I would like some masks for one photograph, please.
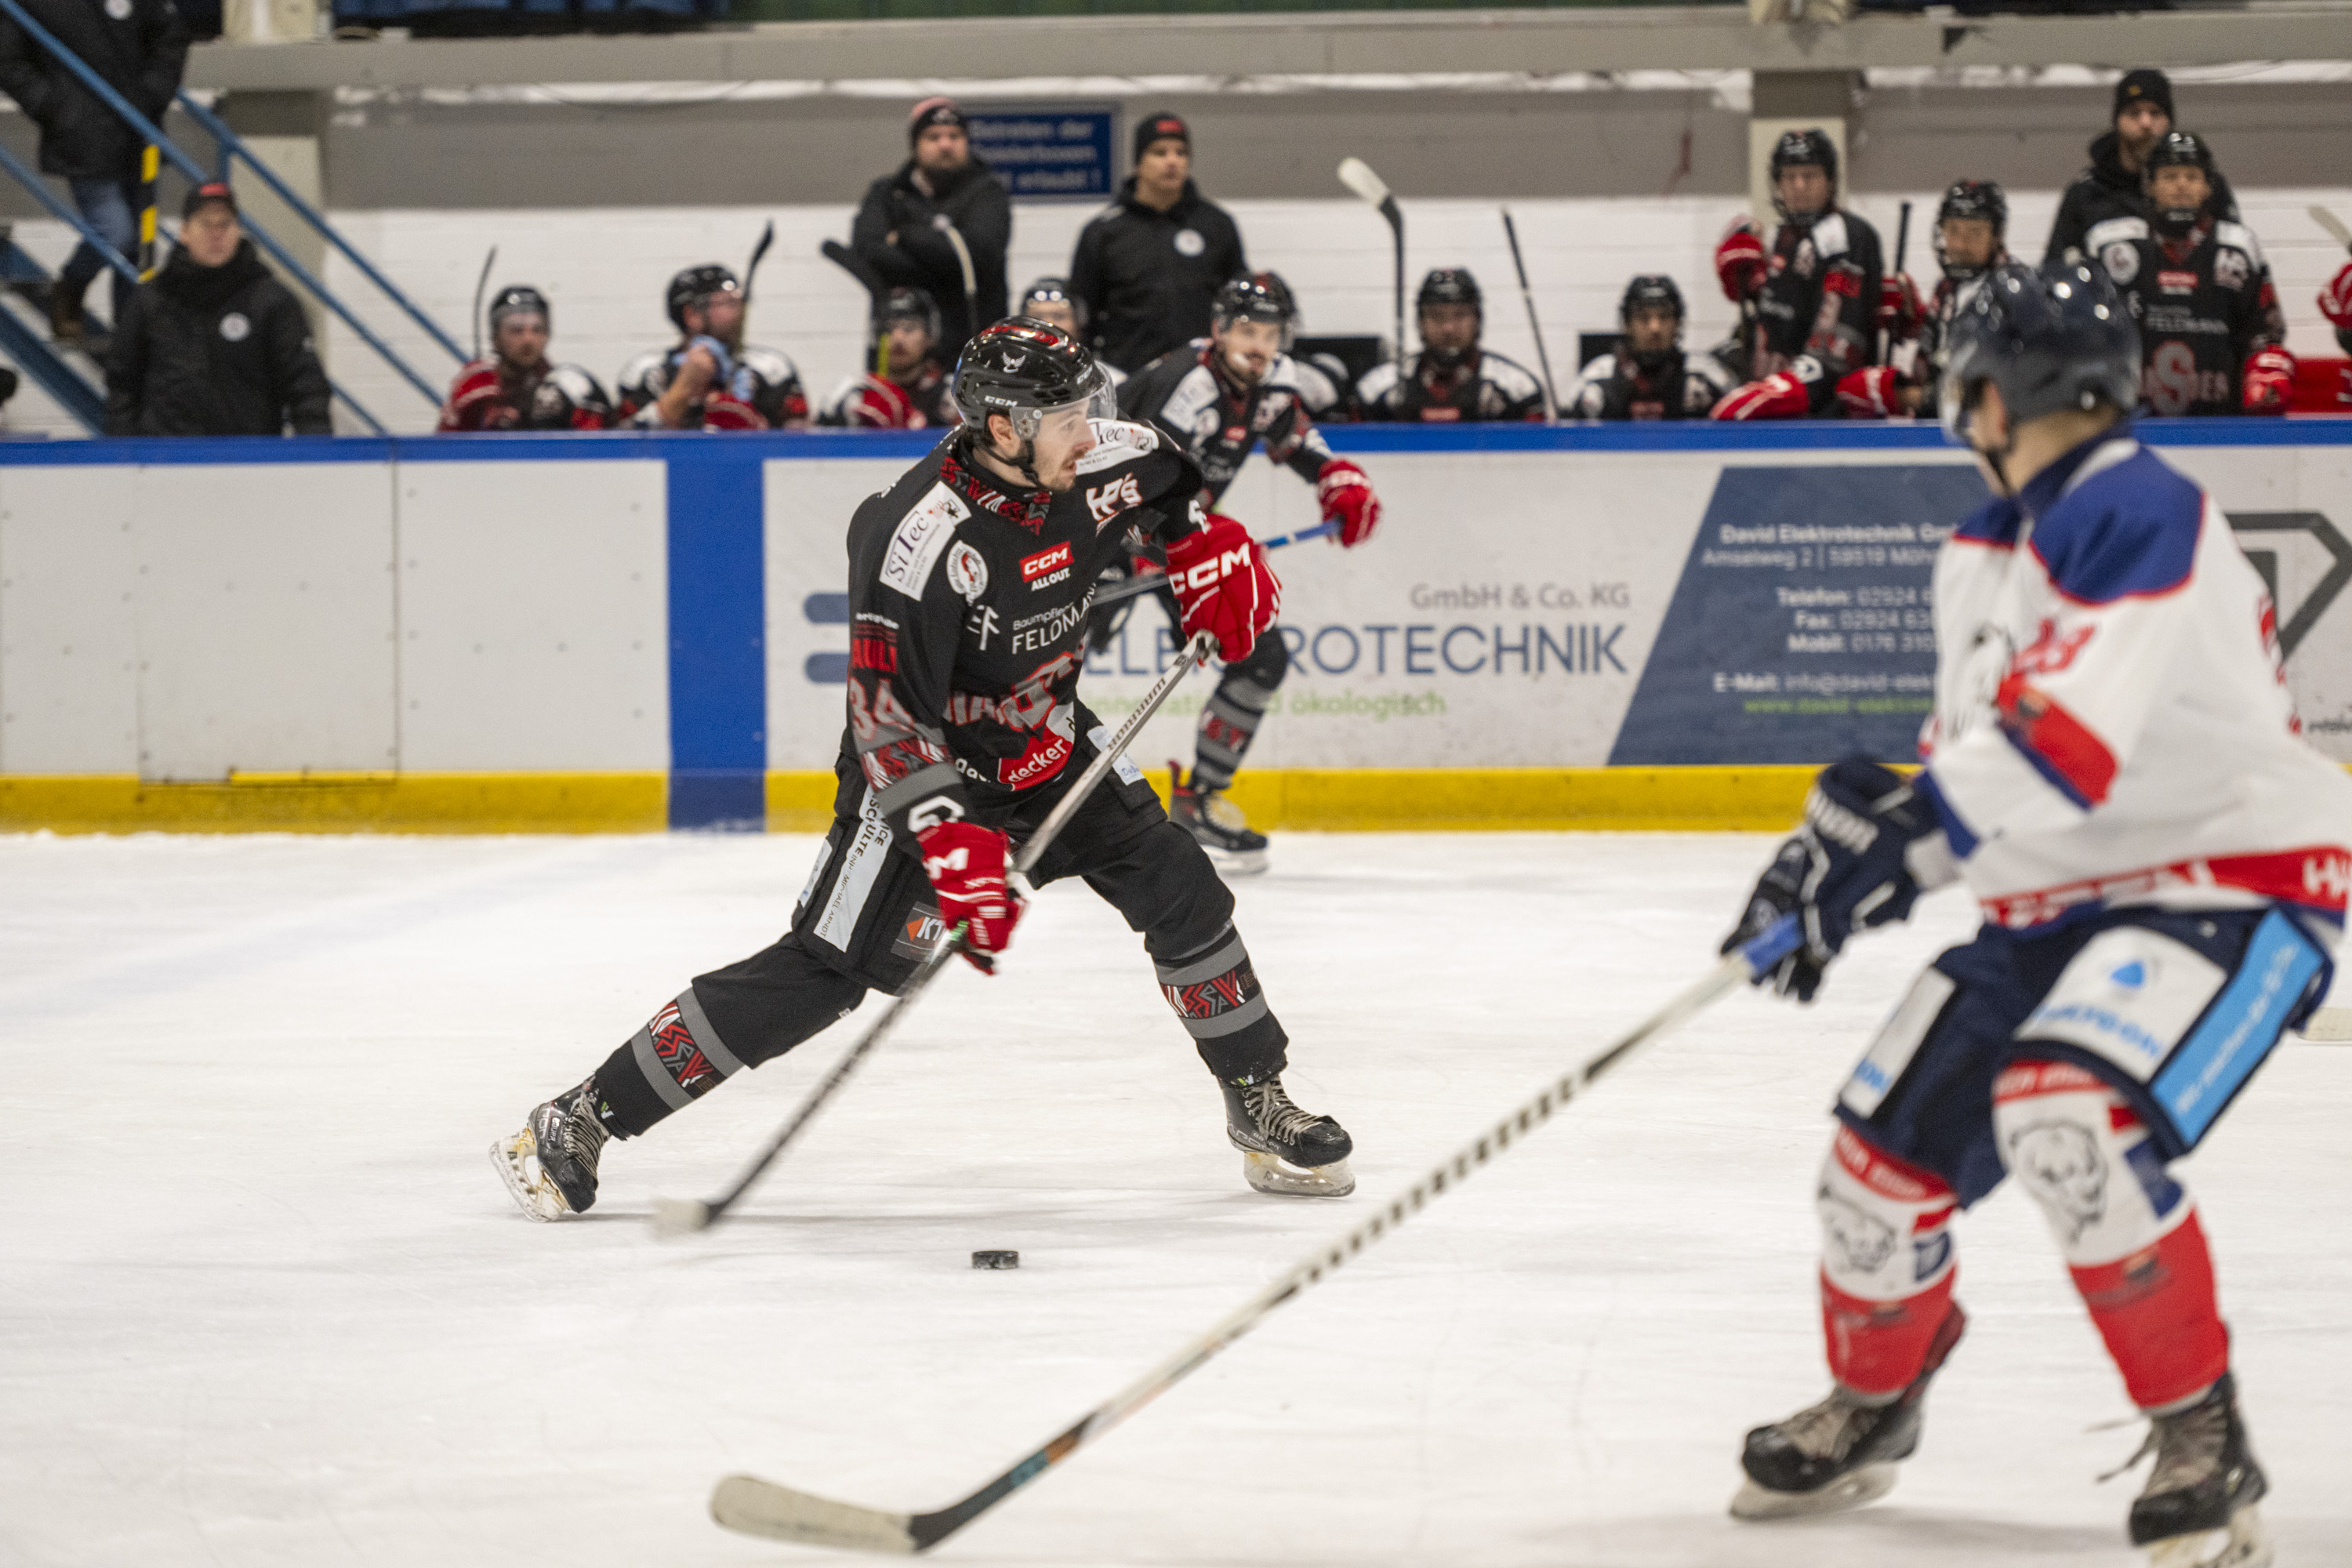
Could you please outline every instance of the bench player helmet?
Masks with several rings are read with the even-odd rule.
[[[503,320],[511,315],[537,315],[551,332],[551,313],[547,298],[538,289],[529,285],[511,285],[501,289],[490,303],[487,318],[491,332],[495,334]]]
[[[1966,282],[1984,274],[2005,255],[2005,227],[2008,212],[2004,191],[1996,182],[1960,179],[1947,189],[1938,208],[1935,224],[1934,250],[1943,274],[1957,282]],[[1948,256],[1942,225],[1950,219],[1983,219],[1990,223],[1994,245],[1991,259],[1981,265],[1956,264]]]
[[[1631,279],[1620,301],[1619,317],[1623,341],[1622,353],[1646,371],[1657,369],[1679,344],[1682,324],[1687,321],[1686,306],[1676,283],[1667,275],[1639,275]],[[1633,312],[1639,308],[1661,308],[1672,311],[1677,324],[1674,342],[1665,351],[1644,355],[1633,353],[1630,341]]]
[[[703,308],[710,297],[718,293],[740,291],[740,279],[725,265],[711,263],[688,268],[674,276],[667,285],[666,301],[668,317],[681,333],[687,331],[683,313],[689,308]]]
[[[2160,138],[2146,157],[2142,175],[2144,192],[2148,195],[2155,229],[2171,237],[2182,237],[2196,226],[2210,201],[2215,168],[2209,144],[2196,133],[2175,130]],[[2209,188],[2206,201],[2189,208],[2157,206],[2154,200],[2155,178],[2158,169],[2169,166],[2193,166],[2203,172]]]
[[[2102,404],[2126,413],[2138,402],[2141,360],[2138,335],[2127,308],[2104,269],[2075,260],[2055,260],[2038,270],[2014,259],[2000,263],[1954,323],[1951,351],[1940,384],[1938,405],[1948,438],[1964,447],[1986,384],[1999,388],[2012,435],[2024,421],[2065,409],[2090,410]]]
[[[1775,143],[1769,160],[1775,209],[1783,220],[1808,225],[1836,206],[1838,200],[1838,158],[1835,144],[1822,129],[1811,128],[1784,132]],[[1779,177],[1786,168],[1812,165],[1822,170],[1829,184],[1829,197],[1821,212],[1805,215],[1792,214],[1779,195]]]
[[[1264,271],[1232,279],[1219,289],[1212,302],[1213,329],[1221,333],[1238,321],[1247,320],[1278,325],[1282,330],[1281,346],[1286,353],[1291,346],[1298,314],[1293,293],[1277,273]]]
[[[1029,307],[1034,303],[1065,304],[1069,307],[1079,332],[1084,333],[1087,326],[1088,310],[1085,300],[1072,292],[1068,279],[1056,276],[1044,276],[1033,281],[1016,300],[1015,315],[1030,316]]]
[[[1483,329],[1483,294],[1474,275],[1465,268],[1439,268],[1431,270],[1423,279],[1415,296],[1415,317],[1436,305],[1466,305],[1478,312]],[[1423,352],[1433,363],[1449,370],[1465,361],[1471,349],[1442,350],[1429,344],[1424,332]]]
[[[941,334],[941,316],[936,302],[927,291],[917,288],[901,286],[892,288],[876,304],[873,320],[877,330],[887,330],[889,325],[899,321],[911,321],[922,326],[936,344]]]
[[[1075,337],[1044,321],[1017,317],[988,326],[965,344],[956,367],[951,396],[966,423],[967,438],[987,438],[989,416],[1006,416],[1023,447],[1009,459],[1034,483],[1040,482],[1034,468],[1034,439],[1046,415],[1075,405],[1087,405],[1090,418],[1116,418],[1116,396],[1109,379],[1088,349]]]

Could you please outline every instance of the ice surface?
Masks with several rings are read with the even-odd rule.
[[[539,1099],[575,1082],[693,974],[760,947],[782,928],[814,846],[797,837],[0,839],[0,1006],[9,1055],[0,1151],[0,1562],[49,1564],[752,1564],[830,1559],[720,1532],[703,1514],[713,1480],[740,1468],[876,1507],[940,1507],[1013,1461],[1697,973],[1766,847],[1739,837],[1281,836],[1272,874],[1240,887],[1242,926],[1294,1045],[1293,1092],[1354,1131],[1359,1195],[1336,1204],[1276,1200],[1246,1190],[1211,1084],[1157,994],[1137,938],[1080,887],[1046,894],[998,979],[951,973],[736,1218],[699,1239],[661,1244],[644,1223],[654,1197],[719,1187],[844,1046],[845,1026],[607,1155],[605,1200],[586,1222],[534,1226],[512,1208],[484,1153]],[[1809,1011],[1748,994],[1724,1003],[1132,1421],[939,1549],[971,1563],[1551,1568],[2122,1564],[2129,1480],[2092,1483],[2136,1444],[2123,1397],[2031,1205],[2005,1191],[1961,1224],[1961,1291],[1976,1320],[1932,1400],[1925,1447],[1888,1500],[1844,1520],[1740,1527],[1725,1517],[1741,1432],[1821,1394],[1810,1193],[1832,1091],[1913,968],[1968,922],[1948,894],[1909,928],[1864,940]],[[2194,1163],[2287,1567],[2352,1562],[2352,1253],[2344,1222],[2352,1047],[2286,1046]],[[975,1247],[1018,1247],[1017,1273],[973,1272]]]

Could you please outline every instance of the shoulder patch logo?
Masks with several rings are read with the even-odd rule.
[[[1108,484],[1089,489],[1087,494],[1087,501],[1098,533],[1123,510],[1142,505],[1143,499],[1134,474],[1129,471]]]
[[[971,516],[970,508],[943,484],[936,484],[900,521],[888,542],[877,580],[910,598],[919,599],[934,566],[953,538],[955,527]]]
[[[977,550],[967,542],[958,541],[949,552],[946,568],[950,584],[953,590],[969,604],[976,603],[988,585],[988,573],[984,560]]]

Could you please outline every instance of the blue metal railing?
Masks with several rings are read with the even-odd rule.
[[[214,176],[175,143],[152,121],[29,14],[17,0],[0,0],[0,8],[77,76],[89,89],[171,161],[192,183],[204,184]],[[267,231],[248,219],[245,226],[254,241],[315,298],[319,300],[436,408],[442,403],[441,394]],[[466,357],[446,336],[435,328],[435,336],[463,362]],[[320,226],[323,222],[303,204],[303,211]],[[259,163],[246,152],[247,162],[258,169]],[[352,254],[337,237],[331,237],[346,254]],[[287,194],[281,184],[273,185],[282,195]]]

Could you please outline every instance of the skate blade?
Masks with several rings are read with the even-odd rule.
[[[1254,1151],[1244,1151],[1244,1178],[1255,1190],[1271,1194],[1330,1197],[1343,1197],[1354,1192],[1356,1182],[1346,1158],[1319,1167],[1298,1167],[1274,1155]]]
[[[551,1222],[573,1213],[554,1183],[547,1179],[537,1157],[535,1138],[529,1126],[512,1136],[495,1142],[490,1148],[490,1158],[507,1189],[527,1217],[536,1222]]]
[[[2271,1568],[2275,1556],[2257,1508],[2250,1505],[2233,1514],[2227,1528],[2191,1533],[2149,1543],[2146,1548],[2150,1568]]]
[[[1265,850],[1237,851],[1203,845],[1213,867],[1223,876],[1236,877],[1262,875],[1269,867],[1268,852]]]
[[[1896,1466],[1893,1463],[1867,1464],[1811,1492],[1785,1492],[1765,1488],[1751,1479],[1746,1480],[1730,1503],[1729,1511],[1734,1518],[1753,1521],[1842,1512],[1865,1505],[1888,1493],[1896,1480]]]

